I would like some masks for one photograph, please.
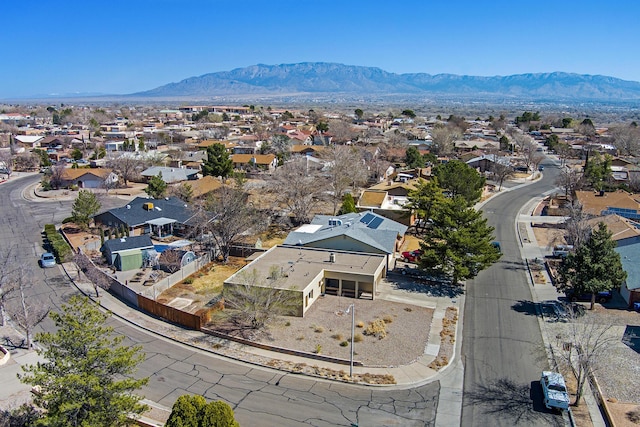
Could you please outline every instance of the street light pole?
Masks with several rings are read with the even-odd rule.
[[[352,379],[353,375],[353,370],[354,348],[354,343],[355,321],[355,307],[353,303],[348,307],[348,308],[346,312],[348,315],[349,311],[351,311],[352,317],[351,340],[350,359],[350,371],[349,375]]]

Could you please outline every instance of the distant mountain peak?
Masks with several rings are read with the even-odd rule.
[[[640,83],[599,75],[587,75],[563,72],[533,73],[488,77],[448,74],[407,73],[399,74],[388,72],[376,67],[357,66],[324,62],[304,62],[278,65],[258,64],[229,71],[210,73],[161,86],[148,91],[136,93],[130,96],[148,98],[177,98],[247,96],[338,94],[349,96],[408,96],[482,98],[508,98],[525,100],[616,101],[640,100]]]

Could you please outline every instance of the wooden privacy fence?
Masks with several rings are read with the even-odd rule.
[[[198,315],[189,313],[167,305],[164,305],[144,296],[139,294],[138,297],[138,307],[143,310],[158,317],[194,330],[200,330],[202,321],[201,317]]]

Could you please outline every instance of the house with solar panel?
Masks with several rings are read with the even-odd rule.
[[[351,213],[338,216],[316,215],[310,224],[305,224],[290,233],[285,240],[283,244],[359,253],[379,254],[385,256],[387,268],[393,268],[394,262],[394,256],[401,246],[408,227],[402,224],[370,211]]]

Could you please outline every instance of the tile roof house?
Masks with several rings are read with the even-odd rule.
[[[191,198],[196,199],[202,197],[220,188],[222,184],[218,178],[211,176],[204,176],[203,178],[185,183],[191,187],[192,191]]]
[[[124,207],[116,208],[98,214],[93,218],[97,224],[113,229],[128,228],[131,236],[148,234],[158,238],[163,238],[174,235],[185,235],[189,229],[189,220],[193,218],[194,212],[182,201],[174,197],[165,199],[156,199],[137,197]]]
[[[79,188],[102,188],[117,184],[118,180],[118,175],[114,173],[111,169],[94,168],[90,169],[80,168],[75,169],[71,168],[65,168],[61,174],[61,187],[67,187],[76,186]]]
[[[359,298],[361,297],[374,298],[379,283],[386,274],[385,256],[380,254],[350,252],[298,246],[279,245],[273,247],[259,256],[239,271],[224,281],[224,287],[249,285],[272,288],[294,293],[298,302],[298,311],[292,314],[302,317],[317,299],[326,293]],[[257,284],[251,273],[255,271],[258,279]]]
[[[273,154],[234,154],[230,156],[232,160],[235,169],[244,170],[256,168],[268,171],[271,171],[275,169],[277,165],[277,157]]]
[[[640,220],[640,196],[620,190],[613,192],[607,192],[597,193],[593,191],[576,191],[576,197],[583,207],[583,211],[595,216],[617,214],[621,216],[635,221]]]
[[[363,191],[357,202],[356,207],[362,210],[372,210],[376,213],[403,224],[410,225],[412,220],[410,211],[405,206],[408,201],[408,196],[410,191],[414,190],[418,180],[416,179],[409,179],[405,182],[399,181],[387,181],[376,184]]]
[[[316,215],[310,224],[305,224],[288,234],[283,244],[353,252],[382,254],[387,257],[387,265],[393,268],[394,255],[401,245],[402,239],[407,229],[407,226],[372,212],[360,212],[347,214],[338,216]]]

